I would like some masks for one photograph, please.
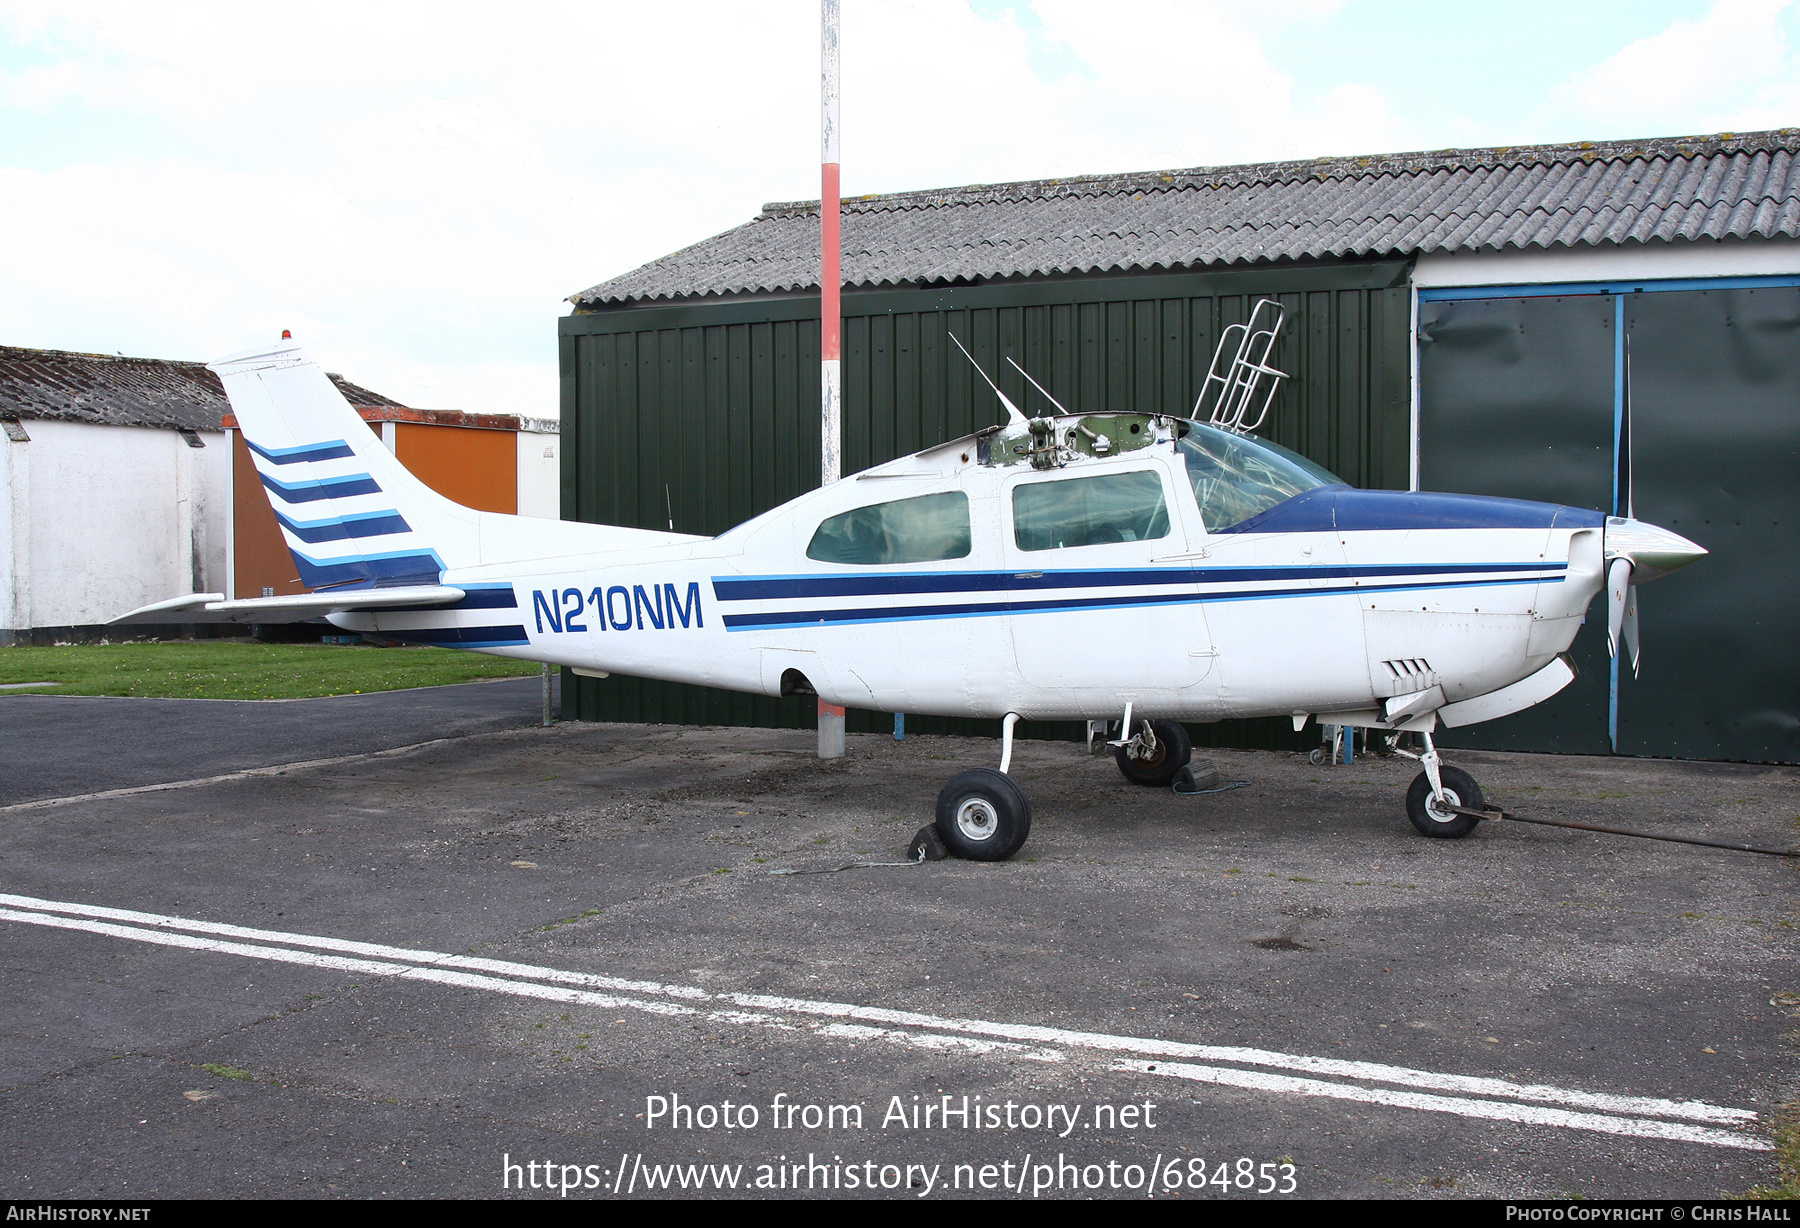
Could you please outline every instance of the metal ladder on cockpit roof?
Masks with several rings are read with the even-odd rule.
[[[1288,375],[1267,363],[1285,318],[1285,309],[1277,300],[1265,298],[1256,303],[1247,321],[1223,328],[1192,415],[1197,421],[1210,403],[1209,426],[1244,435],[1258,428],[1266,418],[1281,381]],[[1270,309],[1267,323],[1261,323],[1265,308]],[[1254,409],[1254,420],[1246,421]],[[1229,349],[1230,362],[1224,362]]]

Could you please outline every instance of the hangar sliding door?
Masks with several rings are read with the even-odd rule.
[[[1800,289],[1788,278],[1738,282],[1641,283],[1621,286],[1498,288],[1421,292],[1419,457],[1422,488],[1540,499],[1621,514],[1634,497],[1636,517],[1686,535],[1713,553],[1684,570],[1640,589],[1642,677],[1617,667],[1605,654],[1605,600],[1597,598],[1572,651],[1581,676],[1558,697],[1514,717],[1444,733],[1448,746],[1786,762],[1800,761],[1800,573],[1789,561],[1787,546],[1800,513]]]
[[[1640,590],[1643,661],[1639,680],[1626,671],[1619,686],[1618,751],[1625,754],[1757,761],[1800,762],[1800,571],[1792,547],[1800,523],[1800,288],[1790,286],[1631,294],[1625,302],[1631,358],[1629,433],[1634,461],[1636,516],[1680,533],[1712,551],[1709,556]]]

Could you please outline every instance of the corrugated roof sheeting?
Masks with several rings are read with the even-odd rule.
[[[200,363],[0,346],[0,418],[47,419],[114,425],[217,431],[229,405],[217,376]],[[353,405],[400,407],[399,403],[352,383],[337,375],[329,376],[340,391]]]
[[[1800,127],[1758,133],[1509,149],[1456,150],[992,185],[851,199],[843,203],[843,267],[846,284],[866,286],[1044,274],[1605,243],[1800,236]],[[638,300],[816,288],[818,202],[771,204],[749,223],[572,296],[578,308]]]
[[[226,400],[216,377],[201,365],[0,346],[0,416],[217,431]]]

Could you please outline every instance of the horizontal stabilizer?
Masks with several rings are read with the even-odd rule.
[[[465,596],[464,590],[450,586],[418,585],[387,588],[310,593],[268,598],[226,600],[223,593],[192,594],[147,605],[110,621],[107,625],[138,624],[207,623],[265,624],[306,621],[336,612],[373,608],[426,607],[458,602]]]

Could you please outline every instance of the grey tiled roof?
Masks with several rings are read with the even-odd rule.
[[[1011,276],[1607,243],[1785,236],[1800,237],[1800,127],[1765,132],[1532,147],[1434,151],[985,185],[847,199],[842,205],[844,284],[862,286]],[[757,219],[570,297],[579,310],[635,300],[817,288],[819,202],[767,204]]]
[[[0,346],[0,419],[47,419],[115,425],[218,431],[229,405],[217,376],[200,363]],[[340,392],[354,405],[396,406],[400,403],[331,375]]]

